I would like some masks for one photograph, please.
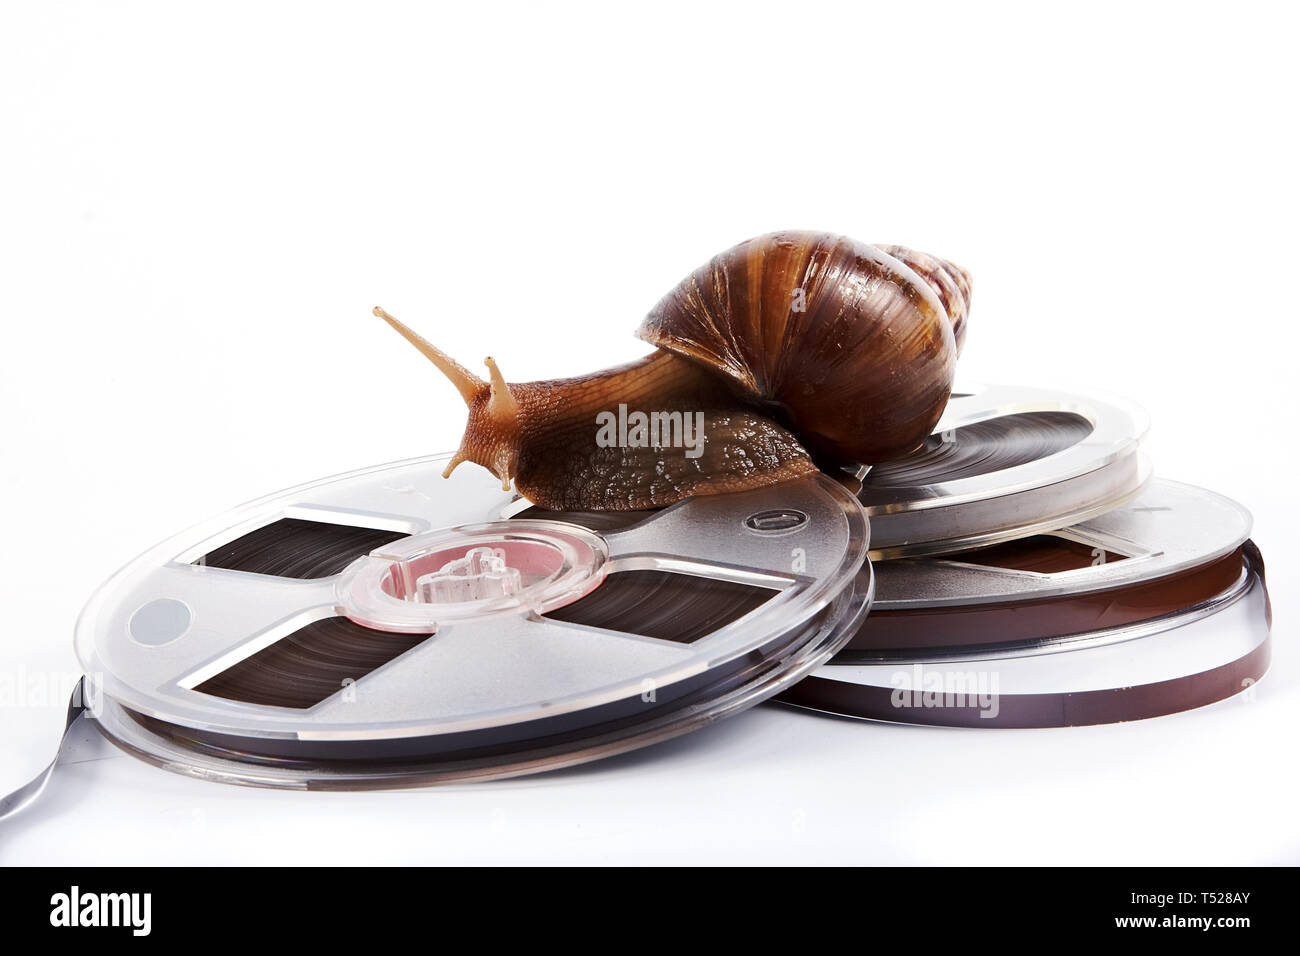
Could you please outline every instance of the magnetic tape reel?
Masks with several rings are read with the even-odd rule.
[[[1074,527],[971,551],[876,564],[877,594],[871,614],[833,661],[779,699],[798,706],[841,715],[896,722],[975,727],[1044,727],[1116,722],[1168,714],[1212,703],[1248,690],[1266,672],[1270,658],[1270,612],[1261,555],[1249,539],[1250,515],[1230,500],[1198,488],[1158,479],[1131,503]]]
[[[601,533],[575,523],[522,516],[501,520],[512,500],[491,475],[473,468],[442,479],[445,456],[381,466],[314,483],[260,500],[163,543],[126,566],[94,595],[78,623],[75,648],[100,701],[99,726],[112,741],[147,761],[187,774],[234,783],[296,788],[392,787],[510,775],[572,764],[666,739],[748,707],[789,686],[838,651],[866,612],[872,590],[866,518],[848,490],[822,475],[759,491],[694,499]]]
[[[1150,465],[1138,450],[1148,428],[1145,412],[1121,400],[1043,389],[1007,386],[978,386],[955,391],[931,438],[917,452],[898,460],[877,465],[864,472],[859,498],[871,519],[873,559],[949,553],[1072,525],[1116,508],[1135,496],[1150,478]]]

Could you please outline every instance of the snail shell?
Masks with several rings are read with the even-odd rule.
[[[970,298],[970,277],[965,271],[941,259],[896,246],[878,247],[822,232],[778,232],[746,241],[717,256],[683,280],[651,311],[637,333],[645,341],[708,367],[731,380],[745,398],[769,409],[811,448],[841,461],[868,464],[905,455],[924,441],[941,415],[950,393]]]

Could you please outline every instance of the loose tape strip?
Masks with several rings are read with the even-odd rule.
[[[73,726],[86,710],[85,701],[85,677],[79,680],[70,697],[64,730],[60,738],[60,742],[53,759],[34,779],[16,790],[0,798],[0,820],[16,814],[36,800],[44,790],[52,776],[66,744]]]

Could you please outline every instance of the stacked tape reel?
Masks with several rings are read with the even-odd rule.
[[[444,481],[445,457],[382,466],[310,484],[256,502],[163,543],[126,566],[94,595],[77,625],[76,648],[99,702],[99,726],[112,741],[145,760],[187,774],[234,783],[296,788],[390,787],[502,776],[569,765],[669,738],[750,706],[793,684],[836,653],[862,620],[872,589],[865,515],[845,487],[822,475],[750,493],[692,499],[655,513],[603,524],[503,515],[511,498],[486,471],[465,468]]]
[[[1151,468],[1138,449],[1148,427],[1144,412],[1122,401],[1020,387],[990,386],[955,392],[933,434],[922,448],[906,458],[872,467],[865,475],[859,498],[871,519],[873,559],[948,553],[1019,538],[1041,530],[1054,530],[1109,511],[1134,497],[1150,478]]]
[[[1251,516],[1237,504],[1205,490],[1150,477],[1150,466],[1137,449],[1147,428],[1142,413],[1113,400],[1024,388],[989,387],[956,394],[930,442],[912,456],[866,472],[859,497],[871,518],[877,592],[870,615],[831,663],[779,698],[786,703],[830,713],[886,721],[969,727],[1049,727],[1117,722],[1174,713],[1221,700],[1251,688],[1268,668],[1270,616],[1261,555],[1249,539]]]

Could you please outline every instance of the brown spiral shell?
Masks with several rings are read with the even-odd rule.
[[[827,233],[791,231],[773,233],[746,241],[720,254],[679,283],[648,315],[636,334],[649,343],[711,368],[731,381],[743,397],[769,409],[815,451],[838,460],[869,464],[911,452],[929,435],[945,407],[950,392],[970,298],[970,275],[942,259],[896,246],[878,247]]]

